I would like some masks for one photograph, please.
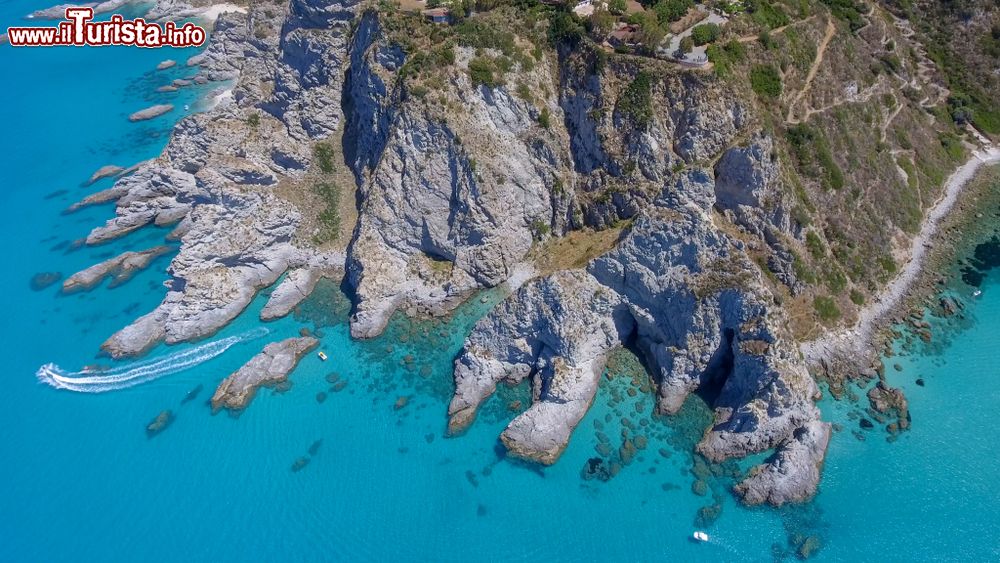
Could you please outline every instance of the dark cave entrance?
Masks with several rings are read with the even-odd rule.
[[[732,373],[734,366],[734,353],[733,349],[735,336],[735,330],[731,328],[725,328],[722,334],[722,340],[719,347],[713,355],[700,377],[700,384],[695,393],[709,405],[714,406],[727,380]]]

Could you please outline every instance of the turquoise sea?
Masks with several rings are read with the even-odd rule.
[[[72,371],[102,360],[94,357],[103,339],[161,301],[168,255],[122,286],[63,296],[56,285],[36,292],[29,283],[38,272],[72,273],[127,249],[140,250],[162,243],[165,230],[149,228],[105,246],[74,249],[72,243],[112,215],[111,205],[63,215],[66,206],[111,182],[82,186],[94,169],[112,163],[127,166],[160,153],[172,124],[208,90],[156,95],[153,89],[185,74],[184,67],[156,73],[153,67],[166,57],[183,61],[195,51],[71,48],[17,50],[0,45],[0,74],[6,82],[0,107],[5,175],[0,201],[8,234],[0,239],[4,268],[0,349],[4,350],[0,412],[0,561],[173,561],[177,560],[652,561],[685,560],[767,561],[786,557],[809,536],[818,561],[1000,560],[1000,469],[995,414],[1000,407],[1000,374],[993,351],[1000,326],[1000,284],[988,274],[979,300],[968,299],[967,322],[942,349],[889,360],[888,381],[907,390],[914,427],[891,444],[879,428],[855,438],[857,404],[824,400],[824,418],[844,425],[831,442],[820,493],[813,503],[781,510],[741,508],[729,495],[726,475],[693,465],[690,450],[709,412],[694,398],[674,420],[651,419],[652,398],[636,389],[624,353],[560,462],[544,470],[508,461],[498,454],[496,437],[512,415],[509,403],[528,400],[526,389],[508,389],[492,400],[467,435],[443,437],[452,360],[470,326],[500,295],[491,292],[472,300],[445,323],[412,323],[397,318],[383,337],[363,344],[349,340],[343,299],[335,287],[323,286],[297,317],[270,324],[267,337],[240,343],[198,367],[126,389],[86,395],[39,384],[34,372],[50,361]],[[212,415],[206,402],[219,381],[258,351],[265,342],[294,335],[303,327],[320,330],[329,362],[308,356],[292,375],[293,387],[282,394],[264,389],[241,416]],[[623,418],[649,445],[608,482],[583,481],[580,470],[598,447],[598,429],[617,447]],[[127,114],[166,99],[178,106],[172,114],[141,124],[128,123]],[[42,5],[24,0],[0,3],[0,26],[12,25]],[[257,328],[262,298],[213,341]],[[148,439],[145,426],[165,408],[176,416],[166,431]],[[714,538],[707,544],[693,544],[686,538],[699,526]],[[204,344],[153,350],[153,358]],[[310,462],[296,472],[291,466],[305,456]],[[695,494],[696,478],[708,486]],[[183,399],[201,385],[197,398]]]

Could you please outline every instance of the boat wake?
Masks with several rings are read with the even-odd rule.
[[[185,370],[217,357],[234,345],[265,336],[270,331],[264,327],[259,327],[241,334],[224,338],[182,350],[163,356],[107,368],[86,368],[77,372],[68,372],[52,362],[44,365],[35,373],[39,381],[56,388],[86,393],[98,393],[123,389],[137,385]]]

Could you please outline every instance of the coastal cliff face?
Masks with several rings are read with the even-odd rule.
[[[207,337],[239,315],[261,290],[281,280],[261,314],[263,321],[286,315],[309,294],[320,277],[343,277],[353,303],[351,334],[361,339],[380,335],[393,313],[444,315],[478,289],[508,285],[513,292],[475,326],[455,364],[455,393],[447,413],[453,434],[466,427],[499,383],[531,380],[533,401],[500,435],[510,453],[543,463],[555,463],[593,400],[609,353],[624,344],[642,353],[656,384],[658,412],[673,415],[695,391],[707,399],[715,413],[696,450],[712,463],[773,449],[774,453],[734,489],[748,504],[802,501],[815,492],[831,429],[814,405],[818,392],[796,343],[847,319],[894,269],[903,240],[939,188],[931,169],[913,159],[942,166],[964,150],[952,124],[936,113],[942,99],[927,59],[908,43],[904,25],[875,7],[869,27],[848,30],[830,14],[804,18],[770,39],[788,47],[777,54],[755,35],[733,40],[742,59],[710,72],[688,70],[648,58],[606,53],[593,45],[574,48],[546,37],[546,23],[504,5],[453,26],[434,26],[417,18],[353,3],[294,0],[286,6],[253,3],[246,14],[228,12],[218,19],[209,48],[187,62],[198,80],[224,84],[214,108],[181,120],[161,158],[138,165],[114,184],[73,207],[116,200],[116,216],[90,234],[87,244],[99,244],[148,225],[175,225],[171,236],[182,244],[170,265],[163,303],[108,339],[102,350],[116,358],[141,354],[159,342],[176,343]],[[544,255],[562,240],[606,232],[621,234],[613,243],[573,250],[572,259]],[[782,58],[778,91],[754,89],[763,59]],[[161,3],[162,14],[183,13],[186,5]],[[904,82],[913,92],[908,96],[885,95]],[[821,46],[813,58],[800,56],[810,41]],[[885,62],[891,41],[904,58]]]
[[[359,218],[348,253],[347,280],[355,293],[355,310],[351,322],[352,335],[365,338],[380,334],[393,311],[401,307],[433,312],[448,310],[477,288],[495,286],[509,278],[532,246],[535,230],[565,229],[570,200],[556,188],[568,161],[564,138],[537,125],[539,109],[505,89],[477,85],[459,68],[474,56],[471,48],[455,48],[456,68],[443,73],[447,83],[435,93],[437,100],[421,99],[399,79],[409,63],[402,48],[388,40],[374,11],[363,16],[353,39],[347,91],[348,125],[344,148],[357,177],[360,199]],[[524,72],[524,79],[552,85],[548,64],[539,64],[532,72]],[[540,100],[555,122],[560,121],[559,109],[553,100]]]

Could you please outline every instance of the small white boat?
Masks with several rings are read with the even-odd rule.
[[[323,361],[325,361],[329,358],[328,357],[323,351],[319,351],[318,353],[318,357]]]
[[[692,540],[699,542],[708,542],[709,538],[708,534],[702,531],[695,531],[692,535]]]
[[[190,109],[190,106],[187,104],[184,105],[184,110],[187,111]]]
[[[982,291],[978,289],[977,289],[973,292],[972,296],[975,297],[979,297],[982,293]]]

